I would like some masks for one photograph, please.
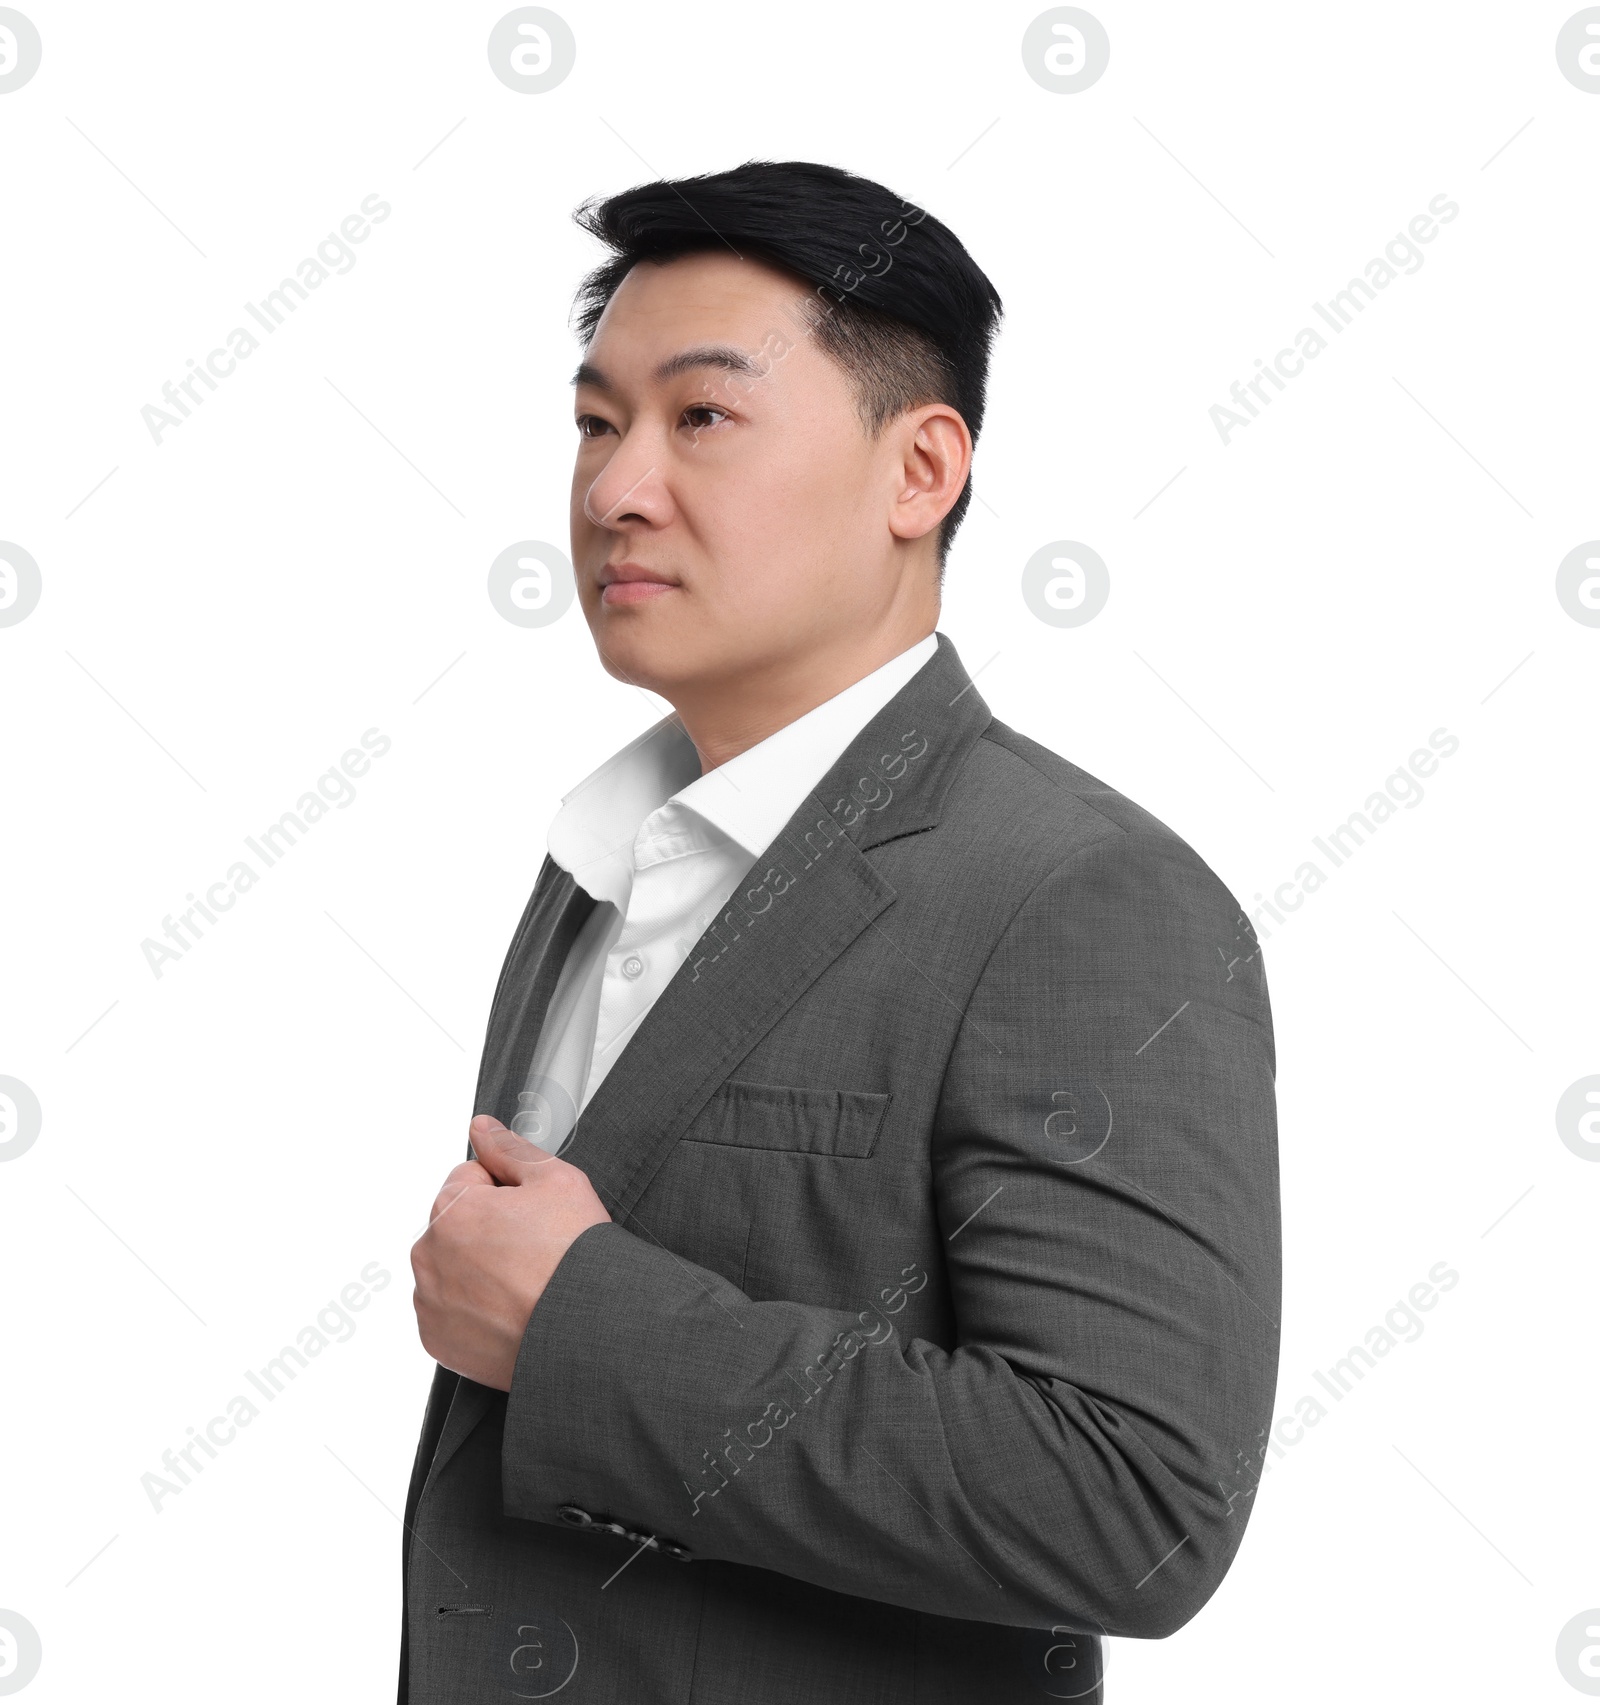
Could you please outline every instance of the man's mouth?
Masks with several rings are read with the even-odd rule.
[[[623,563],[604,567],[600,573],[601,602],[608,606],[639,604],[653,600],[680,588],[659,572],[637,564]]]
[[[675,585],[661,582],[643,581],[628,582],[618,581],[604,587],[601,594],[601,602],[609,606],[647,602],[678,589]]]

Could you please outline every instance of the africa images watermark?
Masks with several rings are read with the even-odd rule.
[[[366,774],[373,758],[382,758],[391,748],[391,738],[372,727],[361,735],[361,748],[347,749],[339,762],[318,778],[316,789],[301,795],[294,811],[287,811],[257,837],[245,836],[245,843],[260,860],[265,872],[333,807],[344,810],[358,797],[352,781]],[[204,900],[191,891],[187,896],[190,905],[176,921],[169,915],[163,919],[164,942],[148,937],[140,944],[146,963],[158,981],[167,962],[178,962],[204,934],[196,915],[215,925],[218,913],[231,910],[239,896],[254,886],[261,876],[250,862],[242,858],[230,866],[223,877],[206,888]]]
[[[1400,808],[1413,809],[1426,797],[1422,782],[1436,773],[1440,761],[1459,751],[1459,738],[1441,726],[1430,733],[1427,747],[1419,747],[1385,781],[1383,789],[1371,792],[1362,808],[1322,836],[1313,836],[1311,841],[1333,869],[1345,864]],[[1229,981],[1239,966],[1250,962],[1259,950],[1259,940],[1272,938],[1262,919],[1265,914],[1281,925],[1287,921],[1285,914],[1298,911],[1307,897],[1325,884],[1331,874],[1316,859],[1307,858],[1297,867],[1292,877],[1274,887],[1270,901],[1262,891],[1255,894],[1256,909],[1248,918],[1241,912],[1232,951],[1218,947]]]
[[[1441,1260],[1428,1269],[1427,1279],[1411,1286],[1404,1301],[1396,1299],[1379,1323],[1365,1333],[1361,1344],[1354,1344],[1325,1370],[1313,1370],[1312,1378],[1335,1403],[1342,1402],[1379,1363],[1402,1343],[1414,1343],[1426,1329],[1419,1313],[1434,1310],[1443,1294],[1456,1288],[1460,1274]],[[1257,1446],[1253,1455],[1241,1449],[1235,1453],[1234,1488],[1217,1482],[1230,1516],[1237,1500],[1251,1498],[1268,1466],[1267,1451],[1282,1459],[1288,1447],[1298,1443],[1331,1412],[1317,1393],[1306,1393],[1295,1402],[1292,1414],[1283,1414],[1257,1434]]]
[[[286,1344],[258,1370],[244,1369],[244,1379],[269,1404],[330,1344],[348,1342],[358,1327],[351,1315],[368,1307],[374,1294],[385,1290],[391,1282],[391,1274],[374,1260],[362,1268],[358,1279],[344,1286],[337,1301],[330,1299],[297,1335],[293,1345]],[[161,1460],[164,1473],[146,1472],[140,1482],[156,1514],[162,1513],[163,1500],[180,1493],[205,1468],[196,1451],[213,1460],[218,1457],[220,1447],[235,1441],[241,1428],[248,1426],[261,1412],[249,1396],[242,1393],[227,1401],[225,1414],[213,1415],[202,1431],[190,1425],[187,1443],[164,1452]]]
[[[897,1280],[880,1288],[877,1301],[855,1315],[863,1331],[853,1327],[836,1334],[828,1348],[811,1359],[798,1375],[785,1369],[785,1375],[801,1394],[799,1405],[787,1396],[769,1401],[760,1416],[743,1426],[742,1437],[725,1428],[717,1450],[736,1476],[792,1421],[833,1383],[834,1376],[866,1347],[882,1345],[894,1336],[895,1328],[888,1316],[897,1315],[928,1282],[928,1273],[914,1261],[903,1268]],[[686,1479],[682,1482],[691,1502],[691,1514],[698,1517],[701,1498],[717,1496],[731,1482],[710,1448],[701,1453],[705,1466],[698,1470],[701,1479],[715,1473],[718,1482],[695,1490]],[[733,1453],[738,1449],[745,1453],[742,1463]]]
[[[701,927],[717,945],[700,954],[693,951],[702,936],[677,941],[690,956],[690,981],[698,981],[704,969],[726,955],[731,940],[739,940],[741,922],[746,930],[782,896],[796,886],[802,875],[835,846],[871,811],[882,810],[893,797],[892,782],[902,779],[911,765],[929,750],[928,739],[913,729],[902,734],[899,750],[881,754],[855,783],[853,792],[834,801],[812,829],[804,831],[800,847],[784,832],[763,855],[768,863],[760,881],[747,887],[742,877],[739,889],[720,907],[715,921]]]
[[[317,287],[333,275],[351,272],[358,258],[351,246],[365,241],[371,233],[370,227],[384,222],[393,210],[374,192],[362,200],[359,211],[345,217],[337,234],[330,231],[312,255],[299,262],[295,277],[285,277],[257,303],[245,302],[245,311],[268,336],[276,332]],[[140,415],[159,449],[165,432],[182,425],[206,398],[198,385],[213,393],[219,389],[218,381],[234,375],[240,363],[260,347],[261,339],[241,324],[225,335],[226,348],[218,347],[209,352],[203,363],[188,359],[189,372],[176,383],[166,381],[161,394],[166,407],[146,403]]]
[[[1353,277],[1325,303],[1313,302],[1313,311],[1334,334],[1339,336],[1398,275],[1419,272],[1426,258],[1420,246],[1436,239],[1439,227],[1455,220],[1459,206],[1442,193],[1432,197],[1427,210],[1411,219],[1404,233],[1396,233],[1382,253],[1367,263],[1363,276]],[[1229,392],[1234,408],[1214,403],[1208,413],[1226,448],[1237,429],[1249,426],[1273,399],[1267,385],[1282,393],[1287,389],[1286,381],[1303,374],[1306,364],[1328,347],[1328,339],[1309,324],[1295,334],[1294,348],[1281,348],[1269,363],[1256,359],[1257,372],[1243,383],[1235,381]]]
[[[878,223],[877,239],[856,244],[861,265],[841,261],[835,266],[833,281],[816,285],[810,294],[784,307],[784,317],[792,323],[789,330],[775,328],[766,333],[752,369],[723,371],[716,379],[706,379],[704,400],[698,407],[717,409],[719,397],[734,406],[807,338],[815,337],[830,317],[869,279],[886,275],[895,262],[889,251],[904,241],[907,231],[927,217],[926,210],[906,201],[892,218]],[[691,436],[697,444],[703,428],[695,428]]]

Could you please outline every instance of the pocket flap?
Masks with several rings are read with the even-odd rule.
[[[847,1090],[802,1088],[729,1079],[722,1085],[684,1135],[684,1140],[747,1148],[867,1158],[873,1153],[882,1119],[891,1098],[890,1094]]]

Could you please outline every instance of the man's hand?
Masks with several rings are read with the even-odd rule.
[[[429,1227],[413,1247],[414,1299],[422,1345],[438,1363],[485,1386],[509,1392],[517,1354],[531,1313],[568,1248],[585,1229],[611,1219],[584,1172],[519,1137],[490,1115],[477,1114],[468,1129],[476,1159],[452,1169],[432,1207]]]

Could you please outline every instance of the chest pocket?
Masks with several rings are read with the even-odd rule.
[[[683,1141],[753,1149],[869,1159],[875,1148],[882,1120],[892,1096],[886,1093],[800,1088],[731,1079],[722,1085],[684,1135]]]

